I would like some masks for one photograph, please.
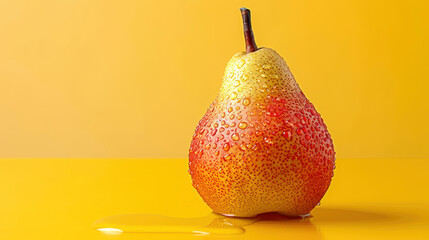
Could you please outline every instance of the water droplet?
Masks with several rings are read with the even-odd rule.
[[[227,75],[228,78],[232,78],[234,76],[234,72],[232,71],[230,71]]]
[[[245,144],[241,144],[240,147],[241,150],[246,151],[247,149]]]
[[[237,124],[234,122],[233,122],[231,123],[231,127],[233,127]]]
[[[240,107],[238,106],[234,109],[239,110],[240,110]]]
[[[235,100],[237,98],[237,94],[238,93],[235,92],[231,93],[231,97],[230,95],[231,100]]]
[[[221,125],[225,125],[226,124],[225,120],[222,120],[221,123]]]
[[[207,144],[205,147],[207,150],[210,149],[211,145],[210,147],[210,144]]]
[[[211,135],[214,136],[217,132],[218,131],[217,128],[215,128],[211,131]]]
[[[236,80],[235,82],[234,80],[233,86],[236,87],[237,87],[241,84],[240,81]]]
[[[237,116],[237,119],[240,120],[243,118],[241,116]]]
[[[228,128],[229,126],[229,124],[227,124],[226,123],[225,128]]]
[[[212,147],[214,150],[217,146],[217,144],[216,143],[212,143]]]
[[[231,155],[230,154],[226,154],[223,158],[226,160],[230,160],[231,159]]]
[[[232,120],[233,118],[234,120],[235,115],[233,114],[231,114],[229,118]]]
[[[246,99],[243,99],[243,105],[248,106],[250,104],[250,100],[248,98],[244,98]]]
[[[267,64],[266,64],[261,67],[264,69],[270,69],[271,67],[271,65]]]
[[[232,134],[231,138],[235,141],[239,140],[239,135],[237,133],[233,133],[235,134]]]
[[[222,140],[224,139],[224,135],[220,135],[219,139]]]
[[[256,133],[254,133],[258,136],[261,136],[263,133],[260,131],[256,131]]]
[[[239,91],[237,92],[242,92],[243,88],[241,87],[240,86],[237,90]]]
[[[225,116],[225,112],[222,112],[221,115],[222,118],[226,117]]]
[[[259,75],[264,78],[267,76],[264,74]]]
[[[276,74],[274,74],[270,76],[273,77],[271,78],[277,79],[280,77]]]
[[[239,128],[241,129],[245,129],[247,127],[247,123],[245,122],[240,122],[238,125]]]
[[[228,109],[228,112],[232,112],[233,110],[232,106],[231,108],[230,106]]]
[[[321,204],[320,201],[317,205],[318,206],[322,205]]]
[[[203,128],[204,129],[200,129],[199,134],[203,135],[202,134],[204,133],[205,129]]]
[[[221,151],[216,151],[215,154],[215,156],[218,156],[220,152]]]
[[[245,64],[245,60],[241,59],[237,65],[238,68],[240,68]]]
[[[219,130],[219,132],[222,132],[226,129],[222,127],[221,127]]]
[[[223,147],[224,151],[229,151],[230,147],[231,146],[227,143],[225,143]]]
[[[216,129],[218,127],[218,123],[215,123],[214,126]]]
[[[282,135],[287,138],[290,139],[292,135],[293,134],[289,131],[285,131],[287,132],[283,132]]]
[[[273,143],[271,139],[272,138],[266,137],[265,136],[264,140],[266,143],[271,144]]]
[[[254,144],[256,145],[252,146],[252,150],[257,151],[259,149],[259,145],[258,144]]]
[[[258,90],[262,93],[266,91],[263,89]]]
[[[243,83],[244,82],[248,80],[248,76],[245,74],[243,74],[242,79]]]
[[[226,133],[228,136],[230,133],[230,131],[228,129]]]

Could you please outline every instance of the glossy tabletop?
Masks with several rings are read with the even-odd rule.
[[[1,159],[0,164],[0,239],[103,239],[107,240],[148,239],[287,239],[294,236],[302,239],[429,239],[429,208],[428,177],[429,159],[337,159],[337,166],[331,186],[320,205],[313,210],[310,217],[303,219],[295,219],[272,215],[244,226],[245,233],[240,234],[210,235],[186,233],[108,233],[95,230],[93,225],[98,219],[121,214],[152,214],[180,218],[185,222],[191,219],[202,219],[210,215],[211,211],[192,187],[190,177],[187,172],[187,159]]]

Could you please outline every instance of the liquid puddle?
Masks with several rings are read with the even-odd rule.
[[[95,222],[93,227],[102,232],[110,234],[129,233],[190,233],[198,235],[205,235],[212,234],[217,235],[221,234],[224,235],[241,234],[245,232],[244,226],[246,226],[262,220],[267,220],[275,218],[287,218],[274,213],[272,213],[259,215],[253,218],[232,218],[212,213],[204,217],[196,218],[177,218],[157,215],[139,214],[118,215],[104,218]]]
[[[94,223],[94,228],[105,233],[120,233],[124,232],[135,233],[190,233],[203,235],[210,234],[239,234],[244,233],[244,226],[249,225],[259,220],[258,218],[231,218],[212,213],[204,217],[196,218],[178,218],[156,215],[138,214],[120,215],[108,217],[99,220]]]

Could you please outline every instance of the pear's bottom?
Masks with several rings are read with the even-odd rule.
[[[311,214],[311,213],[304,214],[298,215],[290,215],[284,212],[266,212],[268,213],[263,213],[247,216],[238,216],[234,214],[230,214],[216,213],[217,214],[222,215],[227,217],[244,218],[254,218],[263,214],[279,214],[286,217],[293,218],[306,218],[312,215]]]
[[[294,205],[289,204],[291,203],[282,203],[274,202],[264,207],[260,204],[254,206],[256,207],[247,207],[241,206],[238,208],[234,207],[235,204],[231,203],[230,205],[214,206],[208,204],[212,209],[214,213],[228,217],[252,218],[258,216],[262,214],[271,213],[275,213],[291,218],[297,218],[309,216],[311,211],[315,208],[320,205],[320,201],[321,197],[317,197],[319,198],[311,199],[307,202],[311,201],[310,204]],[[283,208],[276,207],[279,205],[283,205]]]

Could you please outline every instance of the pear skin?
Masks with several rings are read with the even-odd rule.
[[[268,48],[254,48],[246,52],[240,52],[233,56],[227,65],[221,88],[216,98],[200,121],[195,131],[189,152],[189,172],[192,178],[193,185],[205,202],[217,213],[229,216],[249,217],[268,212],[276,212],[290,216],[307,215],[320,201],[329,187],[335,166],[335,153],[331,137],[320,115],[301,90],[285,61],[276,51]]]

